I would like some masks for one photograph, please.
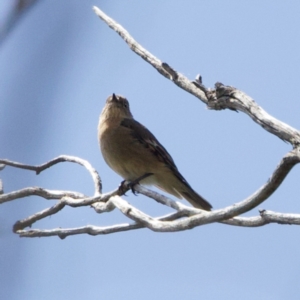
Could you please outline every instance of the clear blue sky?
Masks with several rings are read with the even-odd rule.
[[[91,6],[96,5],[122,25],[146,48],[159,58],[192,79],[200,72],[205,85],[212,87],[216,81],[239,88],[251,96],[272,115],[296,128],[300,128],[300,104],[298,92],[300,73],[300,1],[170,1],[109,1],[53,0],[39,2],[21,21],[2,46],[0,54],[0,138],[1,142],[0,157],[31,164],[41,164],[60,154],[76,155],[88,160],[96,167],[102,177],[104,190],[108,192],[119,185],[121,178],[107,167],[99,151],[96,133],[98,118],[107,96],[114,92],[128,97],[134,117],[148,127],[172,155],[179,169],[194,188],[218,209],[244,199],[265,183],[282,157],[291,147],[262,129],[243,114],[230,111],[209,111],[201,101],[176,87],[130,50],[120,37],[95,16]],[[96,237],[84,235],[69,237],[62,241],[56,237],[48,238],[22,239],[10,231],[14,222],[52,205],[56,202],[34,197],[0,205],[0,299],[20,300],[113,299],[298,299],[300,292],[299,227],[275,224],[252,229],[213,224],[178,233],[154,233],[147,229]],[[7,168],[0,173],[6,192],[29,186],[38,186],[54,189],[74,190],[93,195],[93,185],[88,174],[83,168],[65,163],[52,168],[38,176],[27,171]],[[119,212],[98,215],[90,208],[66,208],[60,213],[35,224],[34,228],[74,227],[90,224],[101,226],[128,221]],[[257,215],[259,209],[296,213],[300,211],[299,168],[296,166],[275,194],[259,207],[246,215]],[[170,210],[140,195],[136,197],[129,193],[126,200],[155,217]],[[2,11],[12,1],[6,0],[1,5]]]

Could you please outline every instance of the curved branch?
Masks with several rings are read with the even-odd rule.
[[[37,175],[46,169],[49,168],[54,165],[61,162],[71,162],[79,164],[86,168],[90,174],[93,180],[95,189],[95,196],[100,195],[102,191],[102,184],[101,179],[98,173],[95,168],[93,168],[91,164],[87,161],[78,157],[65,155],[61,155],[41,165],[36,166],[28,165],[4,159],[0,159],[0,164],[8,165],[14,167],[22,169],[35,171]]]
[[[172,201],[166,197],[135,184],[135,190],[159,202],[179,211],[166,218],[153,218],[137,209],[118,196],[121,190],[118,189],[109,193],[94,197],[79,199],[70,198],[69,195],[65,196],[55,205],[18,222],[14,225],[13,230],[22,236],[32,237],[56,235],[63,238],[69,235],[84,233],[95,235],[98,234],[104,234],[147,227],[155,231],[165,232],[186,230],[197,226],[214,222],[222,222],[229,225],[253,227],[257,226],[261,226],[271,222],[278,222],[290,224],[300,224],[300,217],[296,215],[288,216],[284,214],[276,215],[268,214],[264,211],[260,217],[245,218],[241,217],[231,218],[247,211],[260,204],[274,192],[294,165],[300,161],[297,148],[286,155],[282,160],[266,184],[251,196],[245,200],[239,203],[220,210],[208,212],[185,206],[178,202]],[[35,222],[55,213],[61,210],[67,205],[74,207],[92,205],[92,203],[95,210],[100,213],[111,211],[116,207],[125,215],[135,221],[135,224],[124,224],[108,227],[102,227],[88,226],[79,228],[67,229],[39,230],[31,230],[27,231],[22,229],[30,226]],[[39,195],[47,199],[56,199],[63,194],[59,191],[51,191],[38,188],[28,188],[23,190],[0,196],[1,197],[11,198],[15,198],[23,196],[28,196],[28,193]],[[76,192],[74,196],[80,196]],[[181,217],[189,217],[182,220]],[[72,197],[75,193],[70,192]]]
[[[30,226],[37,221],[56,213],[61,210],[67,205],[73,207],[88,206],[100,201],[106,202],[111,197],[118,193],[118,190],[112,192],[98,196],[80,199],[76,198],[75,199],[68,196],[63,196],[59,202],[53,206],[42,211],[36,213],[22,220],[16,222],[13,227],[13,231],[17,233],[25,228]],[[55,199],[53,198],[57,196],[56,192],[55,194],[51,196],[51,199]],[[28,188],[29,191],[32,188]]]
[[[71,197],[75,199],[78,199],[86,197],[84,194],[76,192],[68,191],[49,190],[38,187],[30,187],[19,190],[11,192],[6,194],[0,195],[0,204],[17,199],[18,199],[31,196],[39,196],[46,199],[60,199],[65,196],[67,196]]]
[[[139,223],[133,223],[131,224],[119,224],[110,226],[102,227],[89,225],[81,227],[66,229],[59,228],[48,230],[41,230],[37,229],[25,230],[19,230],[18,233],[20,237],[39,237],[58,236],[62,239],[66,238],[67,236],[80,234],[99,235],[109,234],[113,233],[126,231],[144,228],[146,227]],[[173,213],[168,215],[157,218],[158,220],[163,221],[171,221],[178,218],[177,213]]]
[[[46,217],[54,214],[63,209],[65,205],[66,204],[62,202],[58,202],[58,203],[51,207],[46,209],[27,218],[16,222],[13,227],[13,231],[14,233],[18,233],[19,230],[21,230],[26,227],[30,227],[33,223]]]
[[[84,196],[78,193],[70,192],[52,191],[39,188],[29,188],[3,195],[0,196],[0,203],[31,195],[38,195],[47,199],[62,199],[58,203],[51,207],[46,209],[16,223],[13,228],[14,231],[25,236],[57,235],[62,236],[62,229],[56,230],[50,232],[41,230],[27,231],[22,229],[30,226],[35,222],[55,213],[63,209],[66,205],[74,207],[92,205],[96,212],[100,213],[112,211],[116,207],[125,215],[139,224],[138,228],[147,227],[154,231],[166,232],[186,230],[197,226],[214,222],[220,222],[230,225],[250,227],[261,226],[271,222],[270,220],[263,216],[250,218],[234,217],[250,210],[260,204],[272,194],[277,189],[294,165],[300,162],[300,157],[297,149],[294,149],[284,157],[266,184],[252,195],[243,201],[225,208],[210,212],[204,211],[181,204],[139,185],[135,185],[135,190],[165,205],[177,210],[173,217],[172,221],[154,218],[140,211],[118,196],[125,192],[124,187],[105,194],[99,195],[92,197],[80,197]],[[92,234],[92,228],[74,229],[71,234],[76,234],[76,232]],[[33,169],[33,167],[10,162],[14,166],[19,165],[23,168]],[[131,230],[122,224],[121,228],[111,230]],[[42,164],[43,168],[49,167],[50,163]],[[107,229],[100,228],[99,232],[106,232]],[[184,216],[189,218],[182,219]],[[6,161],[0,160],[1,163]],[[71,230],[67,229],[68,233]]]
[[[138,223],[133,223],[131,224],[119,224],[110,226],[102,227],[95,226],[89,225],[81,227],[73,228],[59,228],[48,230],[31,229],[29,230],[18,230],[18,234],[22,237],[38,237],[59,236],[62,240],[68,236],[80,234],[101,235],[132,230],[145,228],[144,224]],[[287,224],[292,225],[290,224],[300,225],[300,215],[292,214],[285,214],[268,211],[262,211],[261,216],[244,218],[246,217],[239,217],[221,222],[225,224],[246,227],[257,227],[272,223]],[[181,217],[179,213],[172,213],[172,214],[154,219],[152,220],[163,221],[172,221],[177,219]]]
[[[91,197],[87,197],[80,193],[55,191],[47,190],[39,188],[30,188],[30,187],[21,190],[0,196],[0,204],[5,202],[23,197],[26,197],[34,195],[38,195],[44,198],[49,199],[60,199],[60,202],[51,207],[44,210],[36,213],[22,220],[16,222],[13,227],[13,231],[19,233],[25,228],[30,226],[37,221],[47,217],[63,209],[66,205],[73,207],[87,206],[92,205],[95,210],[99,213],[107,212],[112,211],[115,207],[112,201],[108,201],[114,196],[121,195],[126,192],[128,188],[117,189],[108,193]]]
[[[268,211],[264,210],[260,212],[260,216],[248,217],[234,217],[230,219],[226,220],[220,221],[220,223],[233,226],[246,227],[258,227],[266,225],[273,222],[277,222],[281,224],[289,224],[300,225],[300,215],[296,214],[281,214],[275,213]],[[173,201],[167,197],[139,185],[134,186],[135,191],[155,200],[159,203],[165,205],[174,209],[178,211],[178,219],[184,217],[189,217],[198,214],[203,211],[193,207],[183,205],[183,204],[178,201]],[[278,177],[283,176],[285,171],[286,172],[291,169],[286,168]],[[283,182],[284,177],[280,178]],[[101,203],[96,203],[97,205]]]

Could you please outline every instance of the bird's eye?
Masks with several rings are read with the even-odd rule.
[[[124,100],[123,106],[126,108],[128,108],[128,103],[125,101]]]

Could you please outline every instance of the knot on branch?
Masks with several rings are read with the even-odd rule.
[[[177,80],[179,75],[178,74],[174,69],[170,67],[167,63],[163,62],[162,64],[162,68],[168,73],[169,77],[170,80],[175,81]]]
[[[207,93],[206,94],[208,101],[207,105],[208,109],[216,110],[220,110],[229,109],[234,111],[238,111],[234,108],[232,98],[234,98],[234,94],[237,90],[233,87],[224,85],[218,81],[215,85],[215,89],[211,90]]]

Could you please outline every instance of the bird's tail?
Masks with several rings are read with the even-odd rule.
[[[184,190],[180,191],[178,191],[182,196],[184,198],[191,204],[195,207],[198,208],[209,211],[212,209],[212,205],[196,192],[190,187],[188,186],[186,186]]]
[[[193,189],[179,172],[177,169],[172,171],[174,176],[177,180],[177,182],[173,187],[180,195],[180,196],[184,198],[191,204],[195,207],[198,208],[208,211],[212,210],[212,205],[201,196],[195,191]]]
[[[176,169],[176,173],[169,173],[169,176],[162,176],[156,181],[155,185],[162,190],[175,196],[180,199],[184,198],[192,205],[197,208],[209,211],[212,209],[212,205],[196,192],[192,188],[180,173]]]

